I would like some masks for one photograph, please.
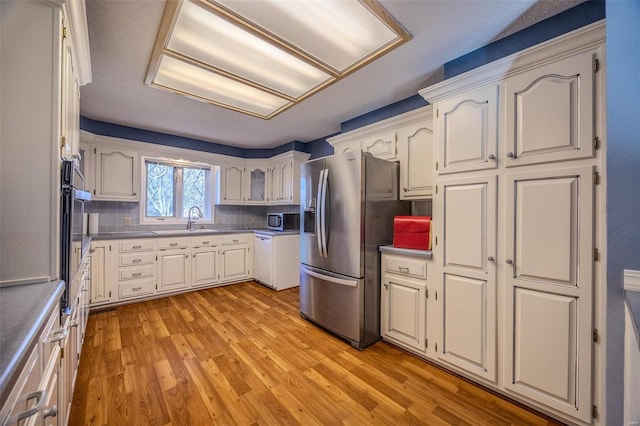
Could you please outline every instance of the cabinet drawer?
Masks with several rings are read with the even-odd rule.
[[[220,245],[221,237],[217,236],[200,236],[196,237],[193,237],[191,241],[191,245],[193,248],[206,247],[211,247]]]
[[[252,236],[252,234],[230,234],[232,235],[227,235],[223,236],[222,246],[223,245],[246,244],[248,244],[250,239]]]
[[[153,292],[155,287],[155,282],[152,278],[147,280],[139,280],[131,281],[120,283],[119,288],[119,298],[131,298],[154,293]]]
[[[60,310],[57,306],[51,314],[42,334],[42,357],[45,367],[50,361],[50,359],[56,347],[59,347],[60,343],[58,343],[66,337],[65,329],[60,327]]]
[[[427,261],[422,260],[400,257],[385,255],[384,258],[385,271],[389,272],[423,279],[426,279],[427,275]]]
[[[119,255],[119,266],[123,267],[124,266],[132,266],[139,265],[150,264],[154,263],[155,259],[155,255],[151,252],[145,252],[137,254]]]
[[[162,250],[171,249],[184,248],[189,247],[189,238],[172,238],[170,239],[161,239],[157,241],[158,249]]]
[[[146,240],[141,240],[121,241],[119,247],[119,253],[131,252],[144,251],[150,251],[155,249],[155,243],[153,239],[144,239]]]
[[[155,265],[150,265],[148,266],[139,267],[133,268],[124,268],[119,270],[119,280],[128,280],[141,278],[152,277],[155,275]]]

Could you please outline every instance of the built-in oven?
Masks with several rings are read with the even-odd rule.
[[[91,194],[84,190],[84,178],[78,168],[75,161],[64,161],[62,165],[61,180],[61,279],[65,281],[66,290],[62,300],[63,307],[67,308],[71,284],[80,267],[81,260],[88,251],[90,242],[90,238],[84,225],[84,204],[92,199]]]
[[[267,213],[267,228],[271,230],[281,231],[292,230],[299,230],[299,213]]]

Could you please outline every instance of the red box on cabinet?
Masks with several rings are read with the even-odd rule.
[[[396,216],[394,219],[394,229],[393,246],[397,248],[401,248],[423,250],[431,250],[431,244],[430,234],[431,224],[431,216]]]

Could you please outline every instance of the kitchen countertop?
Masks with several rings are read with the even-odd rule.
[[[64,281],[47,281],[39,283],[19,285],[0,288],[0,402],[6,400],[25,363],[45,324],[51,313],[51,309],[59,302],[64,290]]]
[[[432,250],[417,250],[413,249],[397,248],[391,245],[381,246],[379,247],[380,252],[403,255],[407,255],[429,259],[432,259]]]
[[[261,229],[198,229],[193,231],[181,230],[160,230],[159,232],[149,231],[118,232],[93,234],[92,241],[126,239],[151,238],[177,237],[206,235],[220,235],[246,233],[255,233],[265,235],[277,236],[282,235],[291,235],[300,234],[299,230],[283,231],[277,231],[260,228]]]

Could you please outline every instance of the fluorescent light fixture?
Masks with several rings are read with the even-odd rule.
[[[410,36],[376,0],[256,0],[168,0],[148,70],[146,84],[176,92],[197,99],[266,119],[270,118],[410,39]]]

